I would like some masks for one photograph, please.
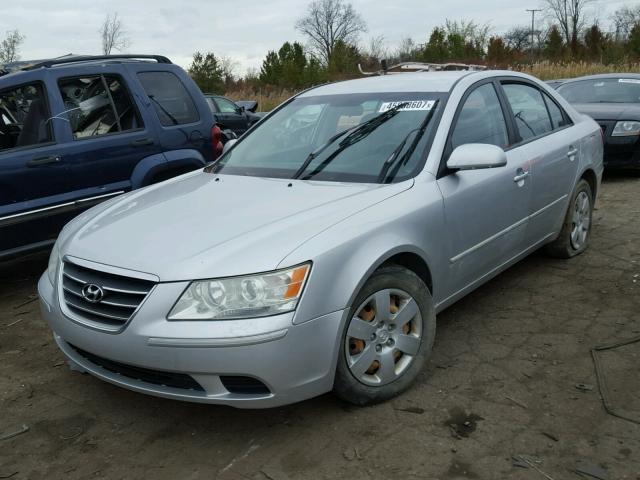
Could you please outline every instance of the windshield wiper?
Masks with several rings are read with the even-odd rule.
[[[148,96],[162,111],[172,122],[174,125],[178,125],[178,120],[169,112],[166,109],[157,99],[155,99],[154,95],[148,95]]]
[[[350,146],[360,141],[384,123],[393,117],[399,112],[401,108],[405,107],[409,102],[403,102],[373,118],[357,126],[339,133],[330,138],[328,142],[317,150],[310,153],[303,163],[291,179],[297,179],[305,172],[309,165],[318,155],[346,133],[351,132],[339,143],[339,147],[311,172],[304,179],[309,179],[321,172],[332,161],[343,151]]]
[[[419,127],[410,131],[392,153],[388,159],[384,163],[378,175],[377,181],[380,183],[384,182],[391,167],[394,166],[393,170],[389,176],[388,182],[390,183],[395,177],[401,166],[405,165],[417,147],[419,142],[430,122],[434,114],[439,102],[439,99],[433,103],[432,107]],[[416,131],[417,133],[416,137],[402,157],[399,156],[406,144],[408,140]]]

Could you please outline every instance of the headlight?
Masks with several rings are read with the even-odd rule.
[[[636,136],[640,135],[640,122],[636,121],[621,121],[616,124],[612,133],[612,136]]]
[[[205,280],[192,282],[182,295],[169,314],[168,320],[226,320],[275,315],[295,310],[305,284],[311,265],[307,263],[296,267],[267,273],[237,277]]]
[[[49,258],[47,271],[49,279],[52,285],[55,285],[57,270],[58,266],[60,262],[60,257],[58,243],[56,240],[53,247]]]

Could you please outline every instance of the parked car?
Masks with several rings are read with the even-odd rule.
[[[221,152],[220,134],[206,101],[195,84],[182,69],[161,56],[120,55],[96,57],[69,57],[36,63],[23,63],[12,72],[0,77],[0,258],[46,246],[51,246],[63,225],[83,210],[109,198],[203,166]]]
[[[238,137],[245,133],[253,124],[259,121],[261,117],[253,112],[225,97],[211,94],[204,94],[218,124],[222,130],[230,130]]]
[[[457,71],[387,75],[320,86],[290,99],[236,142],[227,142],[223,156],[208,167],[98,205],[65,226],[39,284],[42,311],[54,333],[56,343],[75,368],[135,391],[169,398],[246,407],[269,407],[303,400],[333,390],[349,403],[366,404],[387,400],[410,387],[432,350],[436,328],[436,314],[541,246],[563,259],[579,254],[587,248],[593,207],[602,176],[602,138],[597,123],[578,113],[556,92],[535,78],[520,73]]]
[[[545,83],[551,87],[555,89],[556,89],[566,81],[566,79],[556,79],[552,80],[547,80]]]
[[[604,164],[606,168],[625,167],[640,167],[640,74],[603,74],[583,77],[567,81],[557,88],[558,92],[562,95],[580,112],[594,118],[601,127],[605,138],[604,155]]]

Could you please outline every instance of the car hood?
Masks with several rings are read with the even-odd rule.
[[[62,254],[100,263],[157,275],[163,282],[238,275],[272,270],[289,253],[307,240],[340,221],[374,204],[412,187],[414,180],[388,185],[302,181],[213,174],[197,172],[133,192],[96,207],[83,214],[66,227],[59,240]]]
[[[591,117],[596,120],[608,120],[612,121],[623,120],[640,120],[640,105],[631,104],[609,103],[596,103],[594,104],[573,104],[573,107],[578,111]]]

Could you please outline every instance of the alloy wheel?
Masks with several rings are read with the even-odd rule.
[[[571,234],[570,238],[572,247],[576,250],[580,250],[585,245],[589,231],[591,220],[591,202],[588,194],[584,191],[580,191],[575,200],[573,209],[572,226]]]

